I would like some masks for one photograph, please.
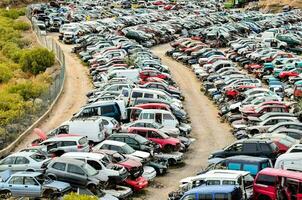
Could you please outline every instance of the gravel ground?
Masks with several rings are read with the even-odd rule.
[[[184,106],[190,117],[193,129],[191,135],[191,136],[197,140],[191,145],[189,152],[186,153],[185,166],[178,168],[170,169],[168,174],[162,177],[156,178],[154,182],[148,189],[141,199],[160,200],[167,199],[168,193],[176,189],[177,189],[179,180],[188,176],[191,176],[198,172],[201,168],[207,166],[207,159],[210,153],[229,144],[235,140],[230,131],[230,127],[228,124],[222,123],[220,121],[217,108],[207,97],[200,92],[200,82],[189,68],[169,57],[165,56],[165,52],[171,48],[169,44],[165,44],[152,48],[152,52],[162,59],[162,63],[170,68],[173,78],[177,83],[185,97],[185,102]]]

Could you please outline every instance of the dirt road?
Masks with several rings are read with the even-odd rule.
[[[62,94],[54,108],[47,119],[37,128],[39,128],[46,132],[58,126],[65,121],[70,119],[74,113],[78,111],[81,106],[85,105],[86,101],[86,94],[90,91],[92,87],[91,82],[88,77],[88,69],[81,64],[80,60],[75,55],[71,53],[71,46],[63,44],[58,42],[63,50],[65,54],[66,69],[64,89]],[[15,150],[19,150],[23,148],[28,146],[37,136],[31,133],[21,144],[17,146]],[[58,37],[52,37],[55,39]]]
[[[162,59],[162,63],[170,68],[173,78],[176,81],[184,95],[186,100],[184,105],[191,118],[193,131],[192,131],[191,136],[197,140],[190,146],[190,151],[186,153],[185,166],[177,169],[170,169],[168,174],[165,176],[157,178],[155,181],[163,186],[163,188],[148,187],[145,199],[156,200],[162,200],[166,199],[169,192],[177,189],[178,183],[179,180],[185,177],[193,175],[201,169],[201,167],[205,167],[207,163],[207,159],[210,153],[231,143],[234,139],[230,132],[230,128],[227,124],[221,123],[218,117],[218,111],[215,105],[205,96],[200,91],[200,82],[195,77],[192,71],[180,63],[175,61],[171,58],[165,56],[165,52],[170,48],[169,44],[165,44],[153,48],[151,51]]]

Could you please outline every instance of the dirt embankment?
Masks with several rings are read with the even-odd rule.
[[[299,8],[301,9],[302,7],[302,0],[260,0],[259,2],[259,6],[263,9],[269,11],[276,12],[281,11],[284,6],[288,5],[292,7]]]

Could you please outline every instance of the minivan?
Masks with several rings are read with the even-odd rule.
[[[252,176],[256,176],[257,173],[263,169],[268,167],[272,167],[272,163],[270,159],[268,158],[249,156],[240,155],[238,156],[234,156],[222,159],[218,158],[212,159],[213,161],[209,164],[207,168],[201,172],[197,174],[202,174],[210,170],[217,169],[239,170],[250,172]]]
[[[127,115],[124,102],[122,101],[118,101],[114,100],[116,101],[102,101],[89,104],[81,108],[81,110],[73,116],[73,119],[78,118],[85,118],[93,116],[102,116],[111,117],[115,119],[120,122],[121,121],[127,118]]]
[[[51,136],[63,134],[76,134],[82,136],[86,136],[90,142],[99,142],[103,141],[106,137],[108,133],[106,131],[103,124],[103,119],[99,117],[91,117],[87,118],[78,118],[72,119],[63,123],[57,128],[51,131],[47,136]]]

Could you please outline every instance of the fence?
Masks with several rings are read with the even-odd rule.
[[[33,111],[29,111],[21,118],[16,120],[9,125],[4,128],[5,132],[0,139],[0,157],[6,156],[15,149],[18,144],[23,141],[25,137],[29,135],[33,130],[36,127],[47,117],[49,113],[52,109],[59,97],[62,92],[65,78],[65,59],[64,52],[54,39],[48,36],[42,32],[36,22],[37,21],[32,20],[31,9],[28,7],[26,15],[29,20],[31,21],[33,29],[37,37],[38,42],[43,46],[48,49],[54,52],[57,60],[60,66],[60,68],[56,70],[52,73],[53,82],[48,89],[39,99],[38,103],[34,104],[39,105],[32,110]]]

